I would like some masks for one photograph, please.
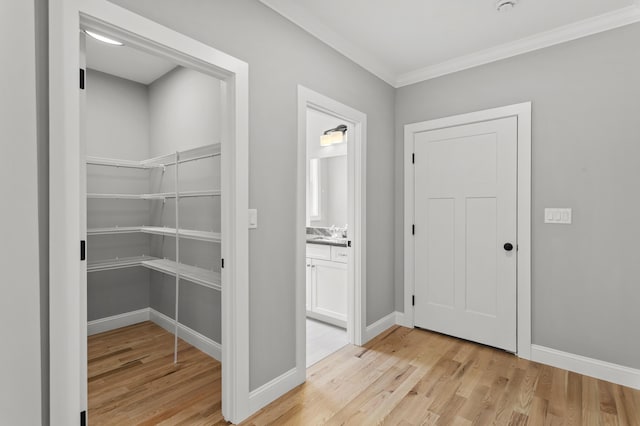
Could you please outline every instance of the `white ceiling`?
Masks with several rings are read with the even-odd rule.
[[[177,65],[165,59],[154,56],[127,46],[119,46],[109,45],[98,41],[89,36],[86,36],[86,53],[87,67],[96,70],[147,85],[176,67]]]
[[[404,0],[400,1],[378,0],[259,0],[265,4],[391,84],[397,87],[566,41],[634,22],[640,21],[640,0],[522,0],[510,11],[501,13],[496,10],[496,0]]]

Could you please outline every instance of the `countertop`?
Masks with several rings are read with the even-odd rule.
[[[315,235],[307,235],[306,243],[308,244],[327,245],[331,246],[342,247],[347,247],[347,238],[333,238],[325,236]]]

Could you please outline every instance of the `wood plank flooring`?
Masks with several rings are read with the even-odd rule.
[[[248,425],[488,425],[619,425],[640,426],[640,391],[521,359],[499,350],[422,330],[393,327],[363,347],[347,346],[309,368],[307,382],[263,409],[242,424]],[[184,342],[180,343],[181,351],[180,364],[174,368],[172,361],[173,336],[150,322],[89,337],[89,425],[206,425],[225,424],[221,415],[220,392],[220,364]]]
[[[640,391],[525,360],[499,350],[423,330],[394,327],[362,348],[349,345],[308,369],[307,382],[271,404],[246,421],[246,425],[488,425],[621,425],[640,426]]]
[[[225,424],[221,412],[221,364],[217,361],[180,339],[178,365],[173,364],[174,336],[150,321],[138,324],[91,336],[88,340],[88,420],[90,425],[202,425]]]

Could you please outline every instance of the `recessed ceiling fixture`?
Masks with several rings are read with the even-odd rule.
[[[344,142],[346,142],[346,138],[347,126],[342,123],[335,128],[331,129],[325,131],[321,137],[320,142],[320,146],[327,146]]]
[[[506,12],[511,10],[511,9],[515,7],[518,2],[518,0],[497,0],[496,5],[496,7],[497,11],[502,12]]]
[[[118,46],[122,46],[125,44],[121,42],[110,38],[100,34],[98,34],[92,31],[86,30],[84,30],[85,33],[91,37],[97,40],[107,44]]]

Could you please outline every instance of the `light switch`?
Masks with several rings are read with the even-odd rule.
[[[258,224],[257,211],[257,209],[248,209],[248,215],[249,229],[253,229],[257,228]]]
[[[554,224],[572,224],[572,208],[545,208],[544,217],[544,222]]]

